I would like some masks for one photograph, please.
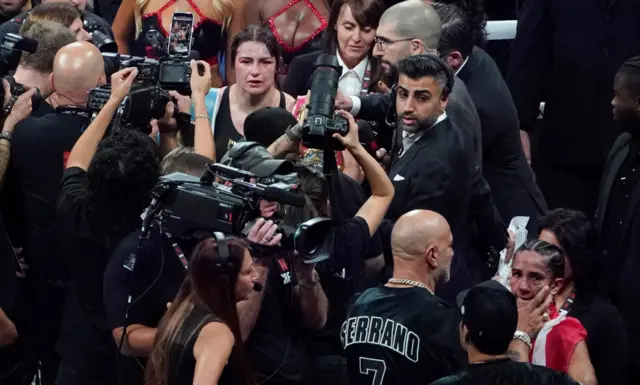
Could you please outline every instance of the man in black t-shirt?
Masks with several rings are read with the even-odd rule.
[[[468,355],[469,365],[465,371],[434,381],[432,385],[579,385],[567,375],[545,367],[513,361],[505,355],[509,346],[514,337],[518,321],[518,310],[515,296],[507,289],[496,281],[487,281],[459,294],[457,301],[462,313],[462,320],[459,326],[460,340]]]
[[[440,214],[425,210],[414,210],[400,217],[393,228],[391,239],[394,261],[393,277],[384,285],[365,291],[355,302],[342,326],[340,338],[346,352],[349,375],[352,385],[390,385],[415,383],[417,378],[425,384],[463,368],[465,361],[464,353],[459,343],[457,327],[460,321],[460,315],[457,309],[433,294],[437,282],[449,278],[453,252],[452,247],[453,237],[447,221]]]

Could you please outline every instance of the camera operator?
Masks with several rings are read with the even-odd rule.
[[[109,257],[121,239],[141,224],[140,214],[149,203],[150,191],[157,181],[159,166],[156,144],[147,135],[137,130],[116,128],[112,134],[102,140],[111,121],[124,98],[128,95],[137,72],[136,68],[128,68],[114,74],[111,79],[111,93],[107,102],[78,140],[70,153],[62,180],[61,192],[58,199],[58,227],[70,275],[70,284],[58,344],[61,361],[57,384],[111,384],[114,373],[115,346],[108,326],[102,299],[103,276]]]
[[[58,51],[65,46],[75,41],[74,34],[62,25],[54,22],[41,21],[35,24],[22,34],[24,37],[33,39],[38,41],[38,46],[36,50],[33,54],[25,52],[21,53],[21,58],[13,77],[14,82],[18,85],[37,88],[36,101],[32,115],[33,117],[40,117],[55,111],[45,100],[53,93],[53,87],[51,76],[53,72],[54,60]]]
[[[113,33],[109,24],[102,18],[86,10],[86,0],[74,0],[73,2],[62,0],[43,0],[42,3],[27,11],[0,25],[0,38],[4,37],[7,33],[19,33],[23,24],[28,23],[32,20],[48,20],[55,21],[56,13],[68,12],[65,8],[71,8],[76,9],[76,17],[68,23],[60,21],[71,29],[76,35],[77,39],[81,41],[87,41],[92,40],[92,33],[98,32],[107,37],[113,41]],[[101,39],[93,39],[96,43]]]

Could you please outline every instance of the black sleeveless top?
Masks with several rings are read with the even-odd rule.
[[[220,322],[222,321],[209,312],[200,308],[196,307],[191,312],[184,321],[184,322],[176,340],[169,348],[169,365],[167,385],[192,385],[196,362],[193,353],[194,346],[201,330],[208,324],[212,322]],[[224,369],[220,379],[219,384],[231,384],[229,370]]]
[[[214,138],[216,145],[216,161],[219,162],[229,149],[237,142],[242,140],[243,136],[237,132],[233,123],[230,111],[229,92],[229,86],[223,91],[215,120],[215,125]],[[286,108],[286,99],[284,93],[280,90],[280,100],[278,108]]]
[[[199,59],[206,61],[212,65],[218,64],[221,60],[224,52],[227,39],[227,30],[220,21],[210,19],[205,16],[196,5],[194,0],[187,0],[192,8],[194,13],[198,15],[200,20],[194,24],[192,44],[192,50],[199,52]],[[142,15],[142,21],[141,30],[137,38],[131,45],[131,55],[158,59],[163,57],[167,54],[168,40],[169,33],[162,24],[161,19],[162,13],[166,11],[174,4],[176,0],[169,0],[163,7],[156,11]]]

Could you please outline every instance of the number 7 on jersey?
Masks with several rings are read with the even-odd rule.
[[[386,371],[386,364],[383,360],[364,357],[359,357],[359,369],[361,374],[368,375],[373,374],[373,378],[372,385],[382,385],[384,376]]]

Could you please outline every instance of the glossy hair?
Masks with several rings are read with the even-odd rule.
[[[547,258],[547,266],[552,274],[552,278],[564,278],[565,268],[565,256],[561,249],[554,245],[547,242],[536,239],[530,239],[516,251],[516,255],[524,251],[531,251]]]
[[[54,61],[57,53],[61,48],[76,41],[75,35],[64,25],[56,22],[46,21],[39,21],[28,28],[21,36],[31,38],[38,41],[38,46],[34,53],[23,52],[21,55],[19,65],[23,67],[33,69],[43,74],[49,74],[53,72]]]
[[[560,246],[571,264],[573,280],[578,290],[582,292],[593,292],[601,290],[601,281],[602,255],[599,243],[597,230],[593,222],[586,217],[582,212],[578,211],[560,208],[551,211],[538,219],[538,227],[542,230],[546,230],[552,232],[558,240]]]
[[[222,23],[223,26],[226,30],[229,26],[234,12],[234,0],[210,0],[211,8],[213,13],[211,16],[216,20]],[[135,1],[134,10],[134,17],[136,30],[135,37],[137,38],[142,28],[142,9],[148,4],[149,0],[123,0],[126,1]]]
[[[470,55],[474,45],[474,33],[467,15],[462,8],[454,4],[432,3],[439,16],[442,24],[442,32],[438,48],[439,54],[443,56],[453,51],[459,51],[465,60]]]
[[[448,97],[447,83],[448,83],[448,73],[444,66],[446,64],[438,62],[430,55],[422,54],[417,55],[411,55],[401,60],[398,64],[398,75],[404,75],[414,80],[426,77],[431,77],[435,79],[438,84],[442,89],[442,95],[444,98]]]
[[[72,25],[75,20],[84,18],[82,14],[74,5],[70,3],[53,2],[51,3],[39,4],[31,10],[20,28],[20,35],[25,34],[33,25],[42,21],[49,21],[62,24],[68,28]]]
[[[219,260],[216,239],[208,238],[201,241],[195,248],[189,261],[187,275],[176,297],[160,322],[154,344],[154,348],[149,358],[147,366],[146,385],[167,385],[170,372],[172,346],[177,343],[185,320],[195,308],[204,309],[222,321],[233,333],[235,342],[225,369],[230,370],[235,384],[249,385],[255,382],[245,354],[238,316],[236,308],[235,287],[244,259],[247,246],[244,242],[234,238],[227,241],[229,260],[233,265],[233,269],[228,273],[220,273],[215,266]]]
[[[278,68],[278,63],[281,56],[281,50],[276,38],[270,29],[266,27],[258,25],[249,25],[238,33],[234,38],[231,45],[230,51],[231,67],[235,68],[235,61],[240,45],[246,42],[256,42],[264,44],[271,56],[276,59],[276,71]]]
[[[440,0],[438,3],[455,5],[461,9],[466,15],[466,20],[468,28],[471,30],[473,37],[473,44],[483,47],[487,44],[487,34],[486,30],[487,18],[485,7],[485,0]],[[436,6],[435,2],[433,5]]]
[[[160,166],[162,175],[166,175],[177,172],[188,174],[193,176],[200,177],[205,173],[207,164],[214,163],[214,161],[202,155],[194,153],[194,149],[191,147],[185,147],[179,146],[167,154],[162,161]]]
[[[150,191],[157,182],[159,175],[159,158],[157,154],[157,147],[149,136],[135,130],[119,130],[101,141],[88,169],[87,175],[89,184],[87,191],[88,216],[93,229],[98,234],[117,236],[123,236],[134,230],[141,223],[140,215],[150,202]]]
[[[338,43],[336,26],[345,6],[349,6],[354,18],[361,28],[369,27],[373,29],[377,29],[379,21],[386,8],[383,0],[336,0],[331,7],[329,19],[327,27],[323,33],[323,42],[324,52],[331,55],[335,55],[338,48]]]

